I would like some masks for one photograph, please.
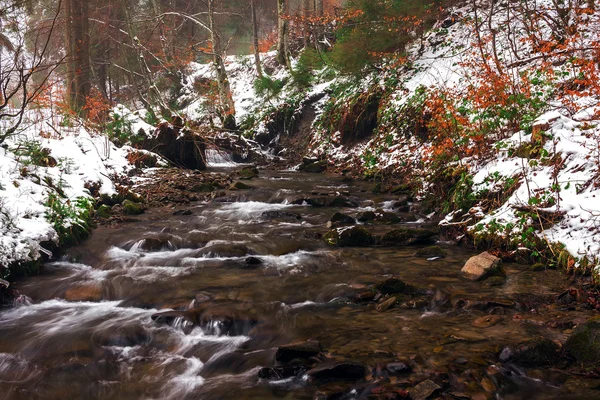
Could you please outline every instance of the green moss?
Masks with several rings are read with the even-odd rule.
[[[125,200],[122,204],[124,212],[127,215],[138,215],[144,213],[145,210],[143,206],[137,203],[135,203],[129,200]]]
[[[530,270],[536,272],[545,271],[547,268],[546,264],[542,263],[534,263],[530,268]]]
[[[396,246],[410,245],[421,244],[425,244],[433,242],[433,238],[436,236],[437,232],[432,230],[415,228],[416,229],[404,228],[400,228],[389,232],[383,236],[381,243],[385,245]]]
[[[95,215],[96,217],[101,218],[109,218],[112,213],[112,209],[110,206],[103,204],[96,210]]]
[[[585,323],[577,328],[569,338],[565,344],[564,347],[566,351],[577,360],[577,362],[586,368],[596,368],[600,367],[600,317],[593,317]]]
[[[336,229],[329,232],[324,235],[323,238],[328,244],[343,247],[349,247],[368,246],[374,244],[375,241],[373,235],[365,228],[361,226],[354,226],[354,227],[342,229]]]
[[[259,172],[257,168],[255,167],[244,167],[238,172],[239,178],[240,179],[246,180],[250,180],[255,178],[259,176]]]
[[[230,186],[230,190],[245,190],[252,189],[253,187],[242,182],[236,181]]]
[[[420,249],[416,252],[416,256],[423,257],[436,257],[443,258],[446,256],[446,252],[439,246],[431,246]]]

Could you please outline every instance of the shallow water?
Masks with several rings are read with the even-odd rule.
[[[470,396],[486,391],[485,379],[494,381],[486,396],[509,399],[530,398],[583,398],[595,395],[598,382],[573,378],[558,372],[500,365],[497,357],[503,346],[540,335],[562,342],[570,332],[546,327],[547,321],[590,316],[583,312],[561,311],[560,307],[546,306],[567,285],[562,275],[556,271],[530,272],[523,266],[506,264],[509,279],[505,286],[492,287],[459,279],[457,273],[474,251],[442,244],[449,256],[434,261],[414,255],[418,247],[330,248],[317,237],[327,231],[326,223],[336,210],[355,215],[359,210],[380,207],[392,210],[395,196],[373,195],[367,183],[345,183],[338,177],[287,172],[264,172],[249,191],[231,192],[233,202],[194,203],[188,207],[194,215],[174,217],[172,208],[152,209],[135,221],[116,228],[98,228],[87,242],[70,250],[63,260],[47,264],[44,274],[20,282],[17,288],[33,302],[0,313],[0,399],[228,399],[313,398],[317,391],[354,391],[345,398],[363,398],[369,391],[367,383],[330,384],[319,387],[300,378],[270,383],[257,379],[258,368],[272,365],[276,346],[309,339],[319,340],[330,356],[366,363],[373,372],[372,381],[385,363],[412,358],[416,368],[412,375],[404,377],[407,388],[435,373],[447,374]],[[353,302],[351,298],[372,284],[393,275],[410,284],[428,290],[427,294],[382,313],[375,310],[375,304]],[[229,331],[217,320],[194,327],[180,317],[167,326],[150,318],[157,311],[191,309],[198,294],[199,307],[230,312],[247,322]],[[294,199],[315,194],[346,194],[359,201],[359,208],[344,209],[291,204]],[[485,329],[473,322],[495,306],[501,321]],[[301,215],[270,219],[262,217],[264,211],[279,211]],[[250,255],[262,263],[249,269],[245,261]],[[420,220],[420,215],[398,213],[407,220]],[[380,225],[373,230],[381,233],[394,228]]]

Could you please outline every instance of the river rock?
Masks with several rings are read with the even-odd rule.
[[[503,320],[503,317],[500,315],[487,315],[478,318],[473,321],[472,325],[479,328],[487,328],[497,324]]]
[[[65,291],[64,298],[67,301],[73,302],[86,301],[96,302],[102,300],[102,286],[90,284],[88,285],[74,286],[70,287]]]
[[[415,295],[420,294],[423,292],[415,287],[407,284],[400,280],[392,277],[378,283],[373,286],[379,292],[385,295],[403,294],[404,295]]]
[[[178,211],[174,211],[173,214],[175,216],[188,216],[193,215],[193,212],[190,210],[176,210]]]
[[[394,306],[398,298],[394,297],[390,297],[382,302],[376,306],[376,310],[379,312],[384,312]]]
[[[313,173],[321,173],[325,171],[326,171],[328,164],[326,160],[320,160],[322,161],[317,161],[304,166],[304,172]]]
[[[429,398],[435,393],[441,390],[441,387],[431,380],[425,380],[417,385],[409,391],[410,398],[413,400],[425,400]]]
[[[336,212],[331,218],[328,224],[328,228],[329,227],[335,228],[344,225],[352,225],[356,223],[356,220],[352,217],[348,215],[338,212]]]
[[[408,363],[399,361],[400,362],[395,362],[389,363],[386,365],[386,369],[389,373],[394,375],[405,374],[411,373],[413,371],[413,367]]]
[[[101,204],[95,212],[95,216],[98,218],[102,218],[105,219],[109,218],[112,214],[112,208],[105,204]]]
[[[330,360],[324,362],[309,370],[307,374],[311,380],[320,382],[327,381],[356,381],[364,379],[367,369],[364,365],[356,362],[340,361]]]
[[[381,244],[391,246],[399,246],[423,244],[432,244],[437,233],[435,230],[415,228],[400,228],[389,232],[382,237]]]
[[[466,279],[473,281],[482,280],[491,276],[507,276],[501,266],[501,260],[486,251],[476,256],[470,258],[460,272],[460,276]]]
[[[565,350],[572,356],[582,365],[586,368],[596,368],[600,367],[600,317],[593,317],[583,324],[577,327],[564,345]]]
[[[255,178],[259,176],[259,172],[257,168],[252,166],[248,166],[243,168],[237,172],[239,179],[244,180],[250,180]]]
[[[433,258],[434,257],[439,258],[443,258],[446,256],[446,252],[439,246],[430,246],[418,250],[415,254],[416,256],[421,257]]]
[[[307,341],[305,342],[301,342],[280,346],[275,355],[275,361],[280,364],[285,364],[296,359],[307,359],[319,355],[322,351],[322,347],[318,341]]]
[[[301,220],[302,216],[298,214],[282,211],[270,210],[272,211],[264,211],[261,215],[262,218],[269,219],[290,219]]]
[[[305,366],[295,365],[291,365],[289,366],[271,367],[267,367],[261,368],[258,372],[258,378],[266,380],[279,380],[301,375],[305,373],[307,369]]]
[[[228,188],[231,190],[248,190],[253,188],[253,187],[242,182],[238,181],[236,181]]]
[[[335,207],[354,208],[359,207],[360,203],[356,200],[350,198],[346,196],[338,195],[340,196],[326,196],[304,197],[294,199],[291,203],[295,205],[301,205],[305,203],[314,207]]]
[[[140,203],[135,203],[130,200],[124,200],[122,204],[124,214],[127,215],[138,215],[144,213],[145,210],[143,205],[139,204]]]
[[[367,229],[362,226],[353,226],[355,227],[343,228],[337,228],[325,234],[323,238],[328,244],[341,247],[348,247],[369,246],[374,244],[375,240],[372,234]]]
[[[505,347],[500,354],[500,361],[505,362],[510,362],[527,367],[541,367],[553,365],[557,362],[560,356],[560,346],[551,340],[541,337]]]
[[[368,223],[369,222],[385,224],[395,224],[401,222],[401,220],[399,216],[392,212],[381,210],[383,209],[378,209],[374,211],[366,211],[358,214],[356,219],[360,222]]]

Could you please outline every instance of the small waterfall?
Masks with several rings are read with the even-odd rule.
[[[233,155],[224,151],[215,149],[206,149],[206,162],[209,167],[233,167],[238,164],[233,160]]]

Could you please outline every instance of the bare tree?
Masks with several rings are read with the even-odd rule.
[[[256,70],[258,76],[262,78],[263,74],[262,69],[260,57],[259,38],[258,29],[258,25],[256,11],[256,0],[251,0],[251,16],[252,20],[253,40],[254,54]]]
[[[278,24],[277,56],[277,61],[279,64],[290,68],[289,41],[289,31],[290,25],[286,15],[287,1],[285,0],[277,0]]]

